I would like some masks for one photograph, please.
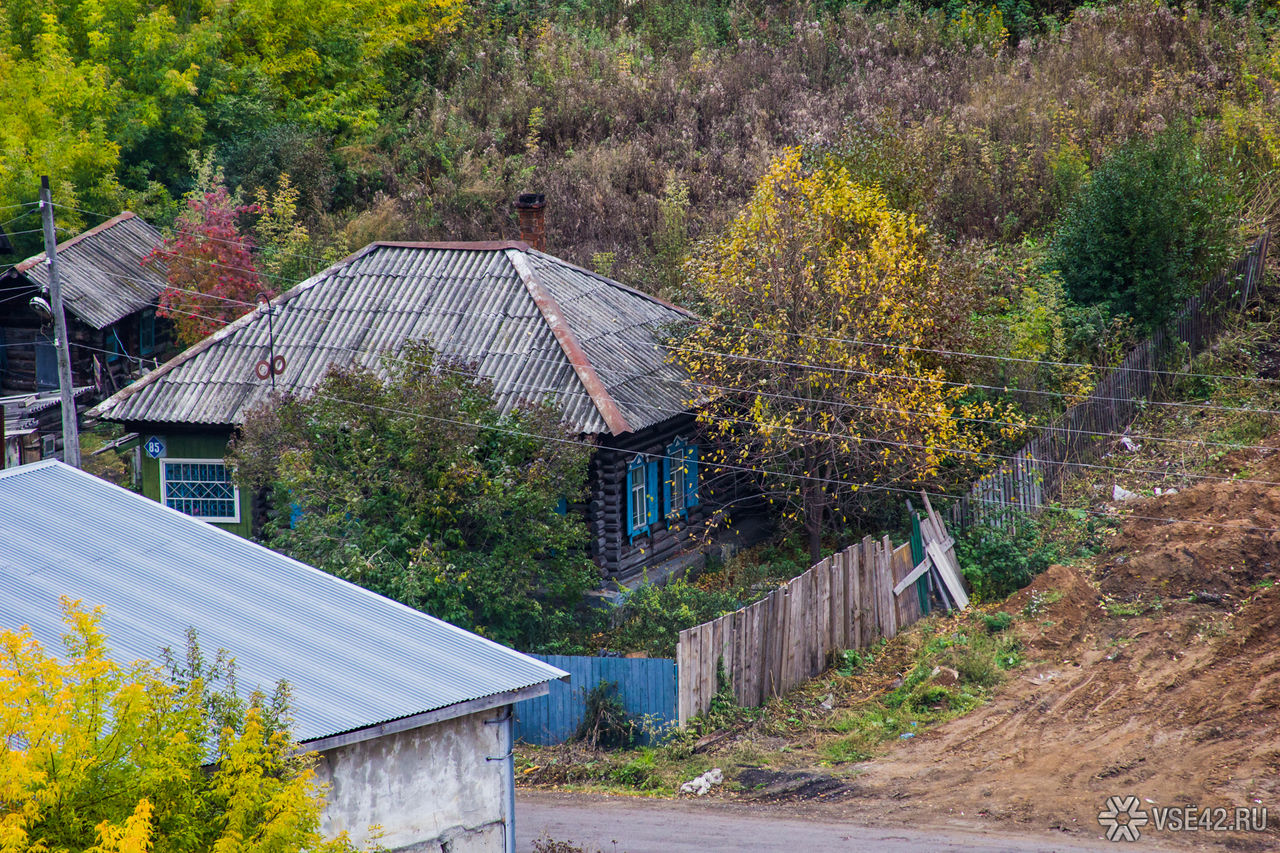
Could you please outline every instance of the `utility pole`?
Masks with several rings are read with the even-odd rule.
[[[63,429],[63,462],[77,468],[81,468],[81,461],[77,414],[74,399],[68,339],[56,253],[56,236],[49,178],[43,175],[41,179],[40,204],[42,214],[46,260],[49,272],[50,306],[52,310],[55,330]]]

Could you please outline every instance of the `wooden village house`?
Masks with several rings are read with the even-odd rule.
[[[499,409],[509,410],[524,400],[550,399],[581,438],[596,445],[589,468],[589,500],[581,508],[590,532],[592,553],[606,579],[632,580],[648,569],[653,578],[701,559],[711,502],[700,478],[701,449],[686,376],[668,361],[661,341],[664,328],[691,318],[679,307],[531,248],[526,242],[374,243],[259,307],[104,401],[90,413],[138,432],[142,448],[142,492],[154,499],[247,536],[252,534],[255,502],[234,485],[223,460],[227,443],[250,409],[268,399],[274,389],[305,396],[332,366],[377,366],[382,353],[399,351],[408,341],[423,340],[447,359],[471,365],[491,382]]]
[[[92,403],[127,385],[147,363],[154,365],[169,343],[168,323],[156,318],[157,300],[166,283],[161,271],[142,262],[161,243],[161,234],[133,212],[125,212],[60,244],[57,250],[74,384],[78,403]],[[22,396],[58,391],[59,382],[52,323],[31,306],[32,297],[48,298],[49,269],[43,252],[0,273],[0,397],[9,397],[14,404],[8,416],[20,420],[27,414],[19,410]],[[54,402],[51,415],[47,405],[40,409],[36,427],[24,433],[19,453],[24,461],[61,455],[60,403]]]

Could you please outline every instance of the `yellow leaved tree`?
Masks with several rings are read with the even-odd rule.
[[[947,332],[935,319],[946,296],[925,249],[925,232],[913,216],[893,209],[880,189],[856,182],[845,169],[829,161],[810,168],[798,147],[779,155],[757,185],[751,199],[719,239],[703,247],[688,264],[688,297],[703,321],[680,331],[670,356],[691,374],[703,404],[700,418],[717,446],[714,452],[725,469],[760,469],[766,493],[805,528],[812,557],[819,559],[822,532],[849,519],[868,489],[909,489],[938,482],[944,470],[972,469],[993,437],[969,419],[991,418],[993,405],[970,400],[963,385],[950,383],[942,358],[923,350],[944,348]]]
[[[170,663],[169,676],[146,662],[123,667],[111,660],[100,624],[101,612],[64,599],[65,649],[57,657],[39,646],[28,628],[0,633],[0,851],[115,853],[182,851],[249,851],[269,853],[315,850],[333,853],[350,848],[345,839],[326,843],[319,837],[319,793],[307,756],[298,756],[286,730],[285,694],[268,701],[258,694],[247,702],[235,697],[233,673],[222,654],[212,669],[205,664],[192,635],[188,637],[187,668]],[[210,676],[228,680],[226,690],[215,690]]]

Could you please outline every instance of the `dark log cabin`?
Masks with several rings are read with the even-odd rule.
[[[165,281],[161,270],[143,264],[143,259],[162,242],[158,231],[133,213],[125,212],[60,244],[57,250],[75,386],[92,386],[108,394],[128,384],[143,364],[153,364],[169,343],[168,324],[156,321],[155,309]],[[18,264],[0,277],[0,395],[10,395],[58,388],[57,363],[51,323],[45,322],[29,303],[34,296],[47,297],[48,269],[44,252]]]
[[[156,304],[165,283],[163,270],[142,262],[162,242],[160,232],[131,212],[125,212],[60,244],[57,248],[73,380],[78,404],[91,404],[125,386],[147,366],[155,366],[171,346],[170,324],[156,318]],[[32,307],[33,296],[48,299],[49,269],[44,252],[19,263],[0,276],[0,397],[55,391],[59,384],[53,325]],[[40,429],[28,440],[46,455],[58,455],[61,450],[60,413],[42,410]]]

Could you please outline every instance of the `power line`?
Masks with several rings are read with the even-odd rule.
[[[1004,428],[1076,434],[1100,438],[1119,438],[1116,433],[1069,429],[1057,425],[972,417],[959,414],[951,414],[952,419]],[[810,399],[792,395],[700,382],[696,387],[733,394],[744,394],[789,402],[812,403]],[[1142,434],[1125,433],[1132,439],[1137,440],[1239,449],[1243,449],[1253,446],[1200,439],[1182,439]],[[889,406],[881,406],[852,402],[841,402],[840,406],[859,410],[924,417],[934,417],[931,413]],[[181,292],[207,299],[253,308],[258,304],[181,288],[171,288]],[[193,312],[169,308],[168,310],[226,325],[229,321]],[[375,355],[382,357],[388,354],[330,344],[330,348],[340,349],[360,355]],[[280,339],[299,345],[320,344],[319,340],[311,341],[290,337],[287,333]],[[1230,410],[1279,415],[1280,411],[1248,408],[1236,408]],[[1176,403],[1175,405],[1198,409],[1223,408],[1199,403]],[[303,311],[330,310],[289,303],[285,308]],[[556,365],[560,362],[527,355],[526,360]],[[332,321],[330,325],[345,328],[356,328],[356,324]],[[665,377],[654,375],[648,378],[664,382],[675,381]],[[640,349],[636,344],[624,341],[624,345]],[[556,391],[548,388],[543,390],[549,392]]]
[[[377,405],[316,393],[314,397],[353,406],[432,421],[484,429],[516,436],[596,448],[594,443],[564,437],[548,436],[487,424],[481,424]],[[860,484],[831,478],[775,472],[765,472],[753,467],[739,466],[729,463],[706,460],[711,466],[749,473],[765,473],[786,478],[849,488],[853,491],[882,491],[913,495],[924,493],[931,497],[946,500],[959,500],[961,496],[941,492],[868,484]],[[1172,517],[1125,514],[1123,518],[1170,523],[1184,523],[1228,529],[1239,529],[1269,534],[1280,533],[1280,529],[1223,522]],[[1111,513],[1099,510],[1080,509],[1074,511],[1111,518],[1117,517]],[[1000,505],[1010,508],[1020,508],[1016,503],[1007,501],[983,501],[991,505]],[[679,458],[662,454],[645,454],[652,458],[675,460]]]
[[[818,430],[811,430],[796,426],[785,427],[794,433],[841,441],[931,451],[980,459],[988,459],[1010,462],[1019,461],[1014,456],[988,451],[940,446],[934,447],[918,443],[897,441],[890,439],[841,434]],[[412,366],[427,367],[422,363],[410,361],[389,353],[348,347],[337,344],[326,344],[327,348],[345,351],[358,356],[374,357]],[[1152,469],[1140,469],[1084,463],[1072,463],[1078,466],[1106,471],[1128,473],[1144,473],[1159,476],[1176,476],[1171,472]],[[1131,435],[1130,438],[1181,443],[1204,446],[1225,446],[1231,449],[1246,449],[1252,445],[1235,445],[1197,440],[1167,439],[1155,436]],[[919,413],[904,409],[849,403],[848,407],[894,414],[932,416],[925,413]],[[298,346],[308,346],[319,345],[322,341],[299,338],[286,333],[276,336],[276,340]],[[614,396],[632,406],[666,413],[666,408],[650,405],[646,401],[631,399],[615,391]],[[1041,427],[1004,422],[959,417],[963,419],[1027,428],[1066,432],[1076,432],[1053,426]],[[720,415],[711,418],[703,417],[704,422],[709,420],[742,425],[755,426],[755,422],[744,419]],[[516,382],[516,387],[548,394],[557,394],[558,388]],[[247,306],[254,303],[203,294],[193,291],[184,291],[214,299]],[[226,325],[228,321],[188,311],[176,311],[181,313]],[[527,356],[525,360],[560,366],[560,361]],[[1182,471],[1180,475],[1191,478],[1214,479],[1214,476]],[[1119,438],[1115,433],[1084,433],[1100,437]],[[1280,414],[1280,411],[1249,409],[1255,413]],[[755,391],[746,392],[761,396],[784,396]],[[481,374],[455,371],[478,378]],[[669,382],[665,377],[650,377]],[[597,370],[607,372],[606,368],[601,367]],[[352,324],[337,324],[352,327]],[[1189,404],[1201,408],[1198,404]]]
[[[849,488],[855,492],[861,490],[900,493],[910,495],[920,493],[917,489],[876,484],[860,484],[848,480],[768,470],[721,461],[704,460],[715,468]],[[376,406],[343,399],[316,392],[313,397],[430,420],[485,429],[526,437],[544,439],[592,448],[598,447],[594,442],[564,438],[550,437],[483,424]],[[1197,474],[1185,471],[1148,471],[1071,463],[1077,467],[1090,467],[1127,473],[1149,473],[1171,477],[1177,476],[1269,486],[1280,485],[1276,482]],[[1276,529],[1172,517],[1129,515],[1125,517],[1170,523],[1188,523],[1274,533]],[[428,366],[422,363],[377,352],[393,361],[411,365]],[[984,500],[984,504],[1014,508],[1019,507],[1015,502]],[[955,500],[961,496],[943,492],[929,492],[931,497]],[[343,347],[334,347],[360,354],[370,355],[375,353]],[[1081,510],[1089,514],[1110,517],[1110,513],[1090,510]],[[646,457],[676,459],[669,455],[648,453]],[[481,374],[454,370],[462,375],[474,378]]]
[[[782,429],[791,433],[839,441],[916,450],[1006,462],[1018,462],[1017,457],[995,452],[953,447],[927,445],[922,443],[835,433],[790,426]],[[1216,481],[1229,481],[1270,486],[1280,486],[1280,482],[1245,479],[1198,473],[1182,470],[1173,471],[1102,465],[1094,463],[1072,462],[1075,467],[1125,474],[1145,474],[1157,476]],[[329,348],[342,350],[358,355],[382,358],[404,365],[427,368],[427,364],[407,359],[385,352],[377,352],[330,344]],[[704,423],[708,421],[750,426],[757,426],[754,421],[722,415],[700,418]],[[668,409],[624,396],[615,391],[614,395],[631,406],[665,413]],[[277,341],[298,345],[318,345],[321,341],[293,338],[286,333],[275,336]],[[516,387],[552,394],[557,392],[556,388],[517,382]],[[472,378],[480,378],[484,375],[474,371],[464,371],[436,364],[437,368]],[[227,322],[205,317],[215,322]],[[896,412],[907,413],[904,409]]]
[[[1085,368],[1102,371],[1121,370],[1132,373],[1266,383],[1276,383],[1280,380],[1267,377],[1236,377],[1219,374],[1207,374],[1146,368],[1107,367],[1087,363],[1023,358],[965,351],[923,347],[915,345],[872,341],[815,333],[790,332],[785,330],[768,330],[730,324],[707,317],[697,317],[699,322],[753,334],[813,339],[881,349],[913,351],[958,358],[975,359],[1049,367]],[[976,385],[969,383],[947,383],[989,390],[996,390],[1066,397],[1073,396],[1067,393],[1017,387]],[[275,276],[246,268],[222,264],[190,256],[181,256],[191,260],[237,271],[252,272],[293,284],[303,281],[282,276]],[[201,239],[249,248],[264,248],[256,243],[198,234]],[[326,258],[294,252],[280,252],[283,256],[330,263]],[[825,365],[802,361],[812,369],[826,369]],[[71,208],[91,215],[108,218],[107,214]],[[797,366],[794,362],[774,361],[778,365]],[[926,381],[921,377],[914,381]]]

